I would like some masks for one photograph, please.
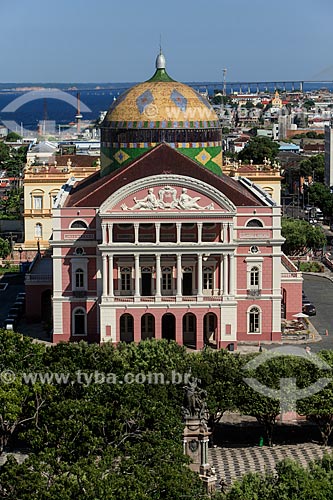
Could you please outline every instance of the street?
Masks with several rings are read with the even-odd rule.
[[[323,349],[333,349],[333,282],[324,277],[309,275],[303,275],[304,280],[303,287],[305,293],[309,299],[315,306],[317,311],[317,315],[309,318],[312,323],[322,337],[322,341],[320,342],[311,344],[311,351],[317,351]],[[325,330],[328,329],[328,336],[325,336]]]

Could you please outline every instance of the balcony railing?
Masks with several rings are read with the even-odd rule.
[[[83,290],[74,290],[73,293],[73,297],[79,298],[83,298],[87,296],[87,291]]]
[[[28,284],[31,283],[29,284],[35,283],[33,284],[40,283],[52,283],[53,278],[52,274],[26,274],[25,278],[25,282]]]
[[[261,290],[259,289],[251,289],[247,290],[247,295],[250,297],[257,298],[255,297],[260,297],[261,295]]]
[[[295,279],[293,278],[301,279],[302,277],[302,272],[284,272],[286,273],[281,273],[281,279]]]
[[[133,296],[117,296],[111,297],[107,296],[103,297],[103,302],[111,302],[132,303],[138,301],[138,302],[153,303],[166,302],[170,303],[180,302],[197,302],[201,301],[208,302],[222,302],[224,297],[220,295],[212,296],[203,296],[199,298],[195,295],[188,296],[188,295],[179,297],[174,295],[170,296],[141,296],[137,298]]]

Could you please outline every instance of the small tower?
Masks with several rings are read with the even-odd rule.
[[[83,117],[80,111],[80,92],[78,92],[77,95],[77,113],[75,119],[76,117],[77,127],[77,133],[80,134],[81,128],[81,121]]]

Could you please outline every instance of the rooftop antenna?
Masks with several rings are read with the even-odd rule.
[[[75,119],[76,117],[77,125],[77,133],[80,134],[81,128],[81,120],[83,117],[80,111],[80,92],[78,92],[77,95],[77,113]]]
[[[160,52],[158,53],[162,54],[162,36],[160,33],[160,37],[159,48]]]

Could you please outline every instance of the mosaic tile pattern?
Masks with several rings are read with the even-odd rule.
[[[218,118],[215,112],[203,96],[190,87],[184,84],[172,81],[148,81],[135,86],[119,97],[112,105],[105,118],[104,125],[112,128],[139,128],[138,123],[142,122],[147,124],[143,126],[148,128],[151,121],[155,122],[165,122],[166,128],[170,128],[172,123],[176,122],[179,128],[185,127],[183,123],[188,123],[188,128],[202,127],[205,121],[208,127],[214,127],[219,126]],[[126,124],[132,124],[130,127]]]
[[[209,449],[208,455],[210,465],[216,468],[217,476],[217,484],[223,479],[229,486],[235,479],[241,479],[242,476],[249,472],[257,472],[274,471],[276,464],[286,458],[292,459],[305,466],[311,461],[322,458],[325,451],[331,453],[333,448],[328,447],[324,447],[318,444],[309,443],[304,444],[284,445],[269,447],[265,446],[263,447],[255,446],[251,447],[223,448],[218,447]]]

